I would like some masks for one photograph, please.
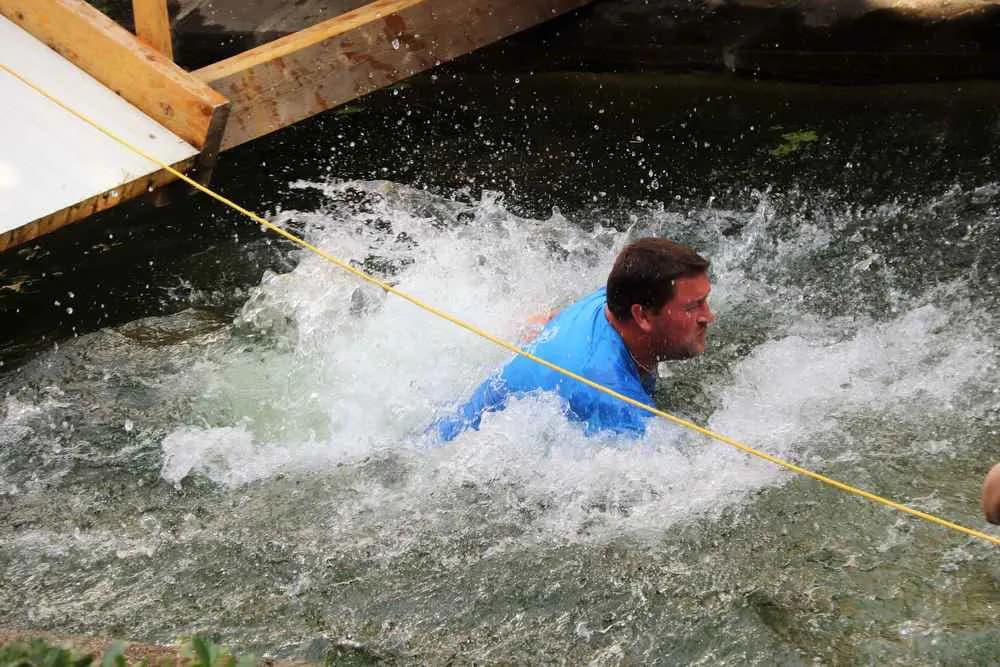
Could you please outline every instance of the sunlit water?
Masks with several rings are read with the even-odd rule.
[[[444,447],[434,446],[424,429],[508,357],[504,351],[304,253],[293,271],[266,274],[233,320],[202,309],[135,321],[68,340],[3,378],[0,414],[0,616],[10,625],[165,641],[206,630],[235,647],[297,658],[343,657],[428,662],[649,662],[706,664],[995,662],[1000,653],[996,548],[845,495],[667,423],[655,423],[639,443],[584,437],[550,396],[525,397]],[[297,182],[291,187],[321,194],[321,207],[274,216],[312,242],[413,294],[506,339],[516,339],[527,317],[569,302],[603,283],[617,249],[635,237],[655,233],[688,242],[712,260],[714,329],[704,358],[660,367],[659,406],[771,453],[932,513],[985,530],[977,508],[980,477],[998,457],[998,191],[991,183],[933,194],[921,201],[859,208],[825,195],[750,193],[737,207],[634,205],[612,227],[598,217],[518,218],[498,193],[437,195],[389,182]]]

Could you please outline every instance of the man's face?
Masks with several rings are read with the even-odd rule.
[[[706,273],[675,279],[673,297],[656,313],[642,311],[643,330],[650,336],[651,350],[658,360],[669,360],[682,359],[698,355],[705,351],[707,328],[715,319],[707,301],[711,288],[710,282]]]

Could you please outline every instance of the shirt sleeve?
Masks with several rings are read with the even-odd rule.
[[[478,431],[483,412],[500,410],[505,407],[509,393],[507,389],[506,383],[499,373],[496,373],[480,384],[469,399],[451,414],[435,421],[431,428],[437,432],[439,439],[443,442],[448,442],[452,440],[469,427]]]

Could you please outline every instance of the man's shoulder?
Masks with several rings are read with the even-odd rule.
[[[603,286],[583,296],[566,309],[568,310],[578,308],[585,310],[589,310],[599,308],[603,309],[606,303],[606,287]]]
[[[583,326],[592,326],[595,322],[599,324],[606,323],[603,313],[606,302],[606,289],[602,287],[589,293],[561,310],[555,318],[550,323],[554,328],[559,327],[560,331],[564,331],[568,328]],[[600,315],[600,320],[596,317]]]
[[[566,318],[561,322],[556,322],[549,344],[539,351],[545,356],[545,352],[568,363],[571,370],[600,383],[630,395],[637,388],[641,389],[641,383],[621,337],[608,320],[605,313],[606,297],[605,288],[590,293],[567,309]]]

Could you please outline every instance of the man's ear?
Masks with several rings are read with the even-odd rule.
[[[652,326],[648,316],[648,311],[639,304],[632,304],[631,309],[632,319],[644,333],[650,333]]]

